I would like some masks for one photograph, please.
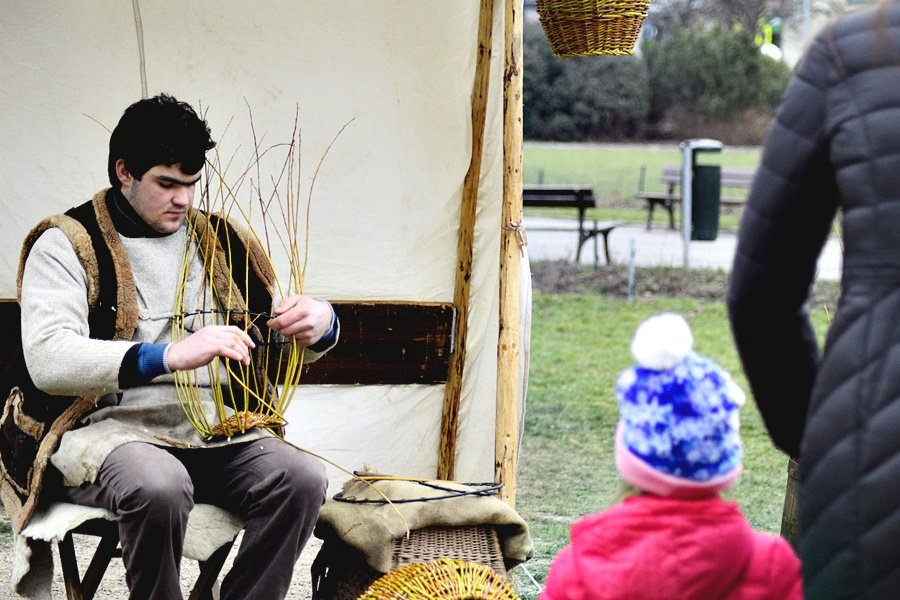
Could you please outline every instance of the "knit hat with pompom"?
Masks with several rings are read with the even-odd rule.
[[[735,483],[740,475],[743,452],[739,432],[739,409],[745,399],[744,394],[727,373],[713,361],[692,351],[693,339],[689,326],[680,315],[666,313],[649,318],[637,328],[630,350],[638,364],[621,372],[616,384],[616,394],[621,412],[616,434],[616,464],[624,479],[640,490],[664,496],[688,498],[708,496]]]

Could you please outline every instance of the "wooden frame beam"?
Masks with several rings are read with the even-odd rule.
[[[474,236],[484,139],[492,47],[493,11],[494,0],[481,0],[480,6],[475,73],[473,86],[471,116],[472,132],[470,164],[463,183],[458,238],[456,275],[454,289],[454,305],[457,309],[454,342],[454,351],[451,357],[449,376],[446,386],[442,413],[437,474],[438,479],[453,480],[455,469],[460,406],[466,350],[473,258]]]
[[[503,197],[501,220],[498,359],[495,435],[495,456],[494,473],[495,481],[503,484],[499,495],[511,506],[515,507],[520,415],[519,404],[522,391],[521,344],[521,258],[525,242],[522,207],[523,123],[523,81],[522,66],[523,0],[505,0],[504,29],[505,33],[504,88],[503,183]]]

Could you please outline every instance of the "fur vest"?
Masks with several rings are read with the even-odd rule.
[[[47,394],[35,387],[25,365],[20,343],[13,359],[0,370],[0,396],[6,399],[0,422],[0,496],[16,533],[25,527],[39,501],[42,490],[58,485],[47,466],[64,433],[77,425],[78,421],[93,409],[98,398],[94,396],[60,397]],[[66,234],[87,276],[90,336],[97,339],[131,340],[137,326],[139,314],[136,289],[128,258],[108,211],[105,190],[95,195],[92,200],[41,222],[26,237],[20,257],[17,286],[20,295],[24,267],[34,242],[48,229],[57,228]],[[245,311],[268,312],[271,308],[275,277],[269,260],[259,243],[247,232],[239,229],[221,217],[192,209],[188,217],[193,235],[202,255],[214,263],[211,285],[216,298],[231,298],[229,323],[244,328]],[[256,381],[269,386],[262,355],[255,357]],[[265,325],[251,323],[248,328],[260,339],[266,339],[267,332],[258,330]]]

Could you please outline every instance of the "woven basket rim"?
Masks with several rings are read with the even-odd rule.
[[[373,582],[358,598],[363,599],[405,598],[408,592],[410,598],[425,598],[424,592],[429,593],[428,598],[482,598],[517,599],[518,595],[506,579],[496,574],[490,567],[468,561],[450,558],[442,558],[431,561],[411,564],[395,568]],[[460,590],[454,584],[448,585],[446,578],[468,573],[467,577],[457,580],[460,585]]]
[[[581,20],[587,18],[612,14],[638,14],[646,16],[649,8],[650,0],[623,0],[616,2],[582,2],[580,7],[570,7],[553,2],[543,6],[538,1],[538,14],[542,21],[547,18],[557,18],[575,20]]]

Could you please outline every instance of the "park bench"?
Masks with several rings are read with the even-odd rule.
[[[598,260],[597,238],[601,237],[603,242],[604,254],[607,264],[611,264],[608,241],[609,234],[621,223],[617,221],[602,221],[594,220],[590,223],[586,223],[586,209],[596,207],[593,187],[575,184],[571,185],[557,185],[527,185],[523,187],[523,207],[530,207],[574,208],[577,212],[578,218],[577,232],[578,236],[575,255],[575,263],[579,260],[582,247],[589,240],[594,239],[594,262],[596,267]],[[560,230],[568,230],[568,228],[554,228]],[[546,231],[551,228],[541,228]]]
[[[445,384],[448,377],[456,308],[451,303],[423,302],[360,301],[356,302],[334,301],[333,305],[341,320],[341,339],[327,355],[305,368],[300,384],[376,385],[381,384]],[[56,541],[68,600],[90,600],[94,595],[111,560],[121,558],[118,531],[112,512],[55,501],[37,512],[17,540]],[[215,506],[197,504],[190,515],[184,556],[200,561],[201,570],[190,595],[190,600],[212,599],[219,574],[243,524],[235,515]],[[20,347],[20,309],[15,299],[0,299],[0,374]],[[73,542],[73,534],[99,537],[90,564],[81,576]],[[64,525],[57,524],[60,513],[64,514]],[[192,520],[202,524],[194,529]]]
[[[658,206],[667,209],[669,216],[670,228],[675,229],[674,207],[681,199],[680,188],[676,193],[676,187],[680,187],[682,170],[681,166],[670,165],[664,167],[659,180],[666,185],[666,192],[646,191],[644,186],[645,169],[642,165],[639,188],[636,198],[647,202],[648,215],[647,220],[647,230],[651,228],[654,209]],[[720,204],[725,206],[738,207],[743,206],[754,177],[754,170],[748,169],[722,167],[721,172],[721,189],[730,191],[743,190],[737,195],[721,195]]]

